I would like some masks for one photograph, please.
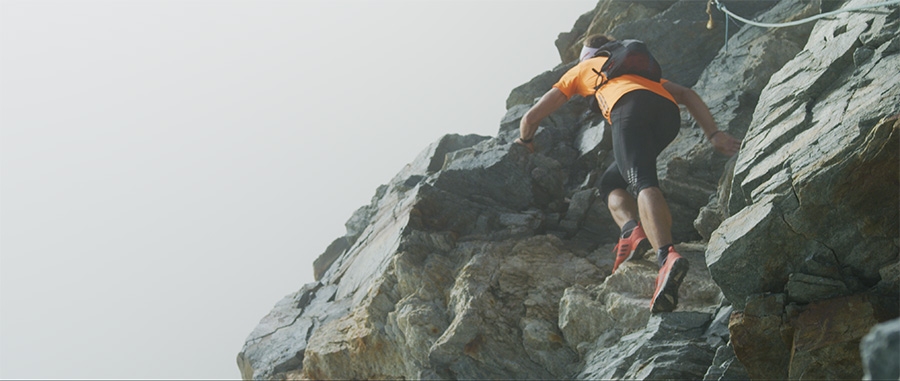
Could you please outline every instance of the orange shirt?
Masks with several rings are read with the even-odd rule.
[[[595,93],[604,117],[609,121],[611,110],[615,104],[624,94],[636,90],[648,90],[664,97],[677,104],[671,94],[663,88],[662,83],[667,81],[663,79],[659,83],[637,75],[622,75],[611,80],[603,86]],[[595,86],[601,83],[601,78],[594,70],[600,71],[607,58],[603,57],[596,57],[581,62],[565,73],[553,87],[558,89],[569,98],[575,94],[587,97],[593,95]]]

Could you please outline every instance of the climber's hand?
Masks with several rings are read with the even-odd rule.
[[[714,134],[710,140],[711,143],[716,150],[721,153],[728,156],[732,156],[739,151],[741,144],[741,140],[737,139],[731,135],[724,131],[719,131]]]
[[[527,148],[531,153],[535,152],[534,142],[523,142],[521,138],[517,138],[519,139],[516,139],[515,143],[523,146]]]

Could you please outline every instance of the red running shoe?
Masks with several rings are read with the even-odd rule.
[[[671,312],[676,308],[678,301],[678,290],[689,269],[689,262],[675,251],[674,247],[670,247],[666,261],[660,270],[656,282],[656,289],[651,300],[651,313],[664,312]]]
[[[644,252],[650,249],[651,245],[640,223],[633,229],[628,238],[620,238],[614,249],[616,256],[612,272],[615,273],[618,267],[623,263],[631,259],[636,252]]]

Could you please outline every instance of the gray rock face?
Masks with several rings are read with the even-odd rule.
[[[715,355],[715,349],[710,346],[703,337],[705,326],[710,320],[710,315],[696,312],[677,312],[652,317],[645,329],[621,338],[616,346],[609,348],[600,348],[586,357],[587,367],[576,378],[585,380],[634,378],[641,379],[702,379]]]
[[[529,107],[555,84],[564,73],[576,65],[573,61],[566,64],[562,64],[551,70],[543,73],[537,76],[527,83],[520,86],[512,90],[506,102],[507,110],[519,105],[526,105]]]
[[[898,112],[900,108],[900,92],[895,74],[900,61],[891,44],[899,38],[897,9],[874,12],[846,13],[816,23],[803,50],[775,74],[761,93],[735,167],[725,209],[730,215],[711,235],[706,258],[713,278],[737,309],[750,309],[750,300],[763,293],[785,294],[784,303],[770,312],[779,318],[762,317],[744,312],[732,324],[736,353],[753,377],[766,377],[767,372],[780,369],[776,377],[856,378],[862,375],[857,347],[863,332],[882,319],[896,316],[895,298],[898,289],[879,286],[898,257]],[[791,333],[778,351],[757,346],[773,328]],[[767,353],[775,357],[759,362],[755,353]],[[838,325],[820,324],[826,318],[844,322]],[[847,2],[844,7],[859,6],[865,2]],[[777,359],[783,364],[781,368],[773,366]],[[830,367],[815,368],[823,364],[834,364]],[[876,295],[888,295],[884,301]]]
[[[878,269],[897,260],[898,247],[895,241],[898,229],[897,114],[900,109],[900,88],[894,74],[900,65],[900,55],[887,52],[898,37],[896,11],[892,13],[846,13],[836,20],[822,20],[817,23],[804,50],[777,72],[762,93],[735,167],[728,208],[733,214],[711,237],[707,258],[712,274],[730,300],[740,307],[747,296],[757,293],[782,291],[793,272],[843,281],[851,290],[859,291],[879,281]],[[864,36],[872,34],[871,26],[892,24],[893,37],[876,48],[877,56],[858,68],[852,61],[853,52],[865,45]],[[777,248],[770,256],[761,253],[766,247]],[[734,277],[736,268],[747,277]],[[836,221],[860,221],[847,224]]]
[[[342,303],[328,303],[334,294],[336,286],[324,287],[319,283],[307,284],[300,290],[283,298],[250,334],[237,360],[243,379],[253,379],[270,378],[277,374],[287,373],[302,368],[305,351],[313,329],[317,327],[320,319],[333,319],[347,309],[346,300]]]
[[[512,91],[496,137],[448,135],[427,147],[346,221],[347,235],[337,238],[314,263],[316,281],[283,298],[250,334],[236,361],[244,379],[661,379],[850,378],[892,376],[883,359],[896,353],[896,323],[864,337],[876,324],[900,316],[900,174],[900,76],[900,11],[897,7],[841,14],[799,27],[777,29],[735,28],[725,52],[723,30],[706,31],[705,3],[683,0],[628,2],[603,0],[556,41],[564,63]],[[706,100],[721,129],[744,139],[740,154],[731,160],[715,153],[685,112],[682,132],[658,160],[661,186],[671,206],[676,249],[691,263],[675,312],[651,315],[648,307],[658,269],[654,252],[641,253],[610,275],[619,231],[594,185],[612,158],[607,124],[598,116],[587,112],[587,101],[575,98],[542,122],[535,137],[535,154],[513,143],[523,114],[570,66],[585,34],[597,32],[647,40],[663,63],[665,76],[693,88]],[[819,1],[734,2],[728,9],[769,22],[791,21],[824,11]],[[866,1],[827,2],[825,11],[865,4]]]
[[[708,104],[720,129],[740,138],[746,135],[761,92],[773,74],[780,69],[802,49],[812,28],[812,23],[791,28],[767,29],[752,27],[742,28],[729,38],[727,51],[723,50],[708,65],[693,88]],[[708,241],[712,232],[729,214],[724,202],[730,189],[733,161],[715,152],[706,142],[702,132],[692,121],[687,123],[678,138],[663,153],[658,161],[658,166],[661,170],[661,186],[672,195],[693,195],[693,197],[680,196],[672,201],[678,204],[675,218],[677,226],[689,226],[688,219],[697,217],[698,221],[694,225],[700,235]],[[812,15],[820,10],[817,2],[784,1],[765,11],[758,17],[759,21],[773,23],[790,21]],[[680,234],[691,234],[690,229]]]
[[[654,290],[654,283],[658,268],[655,264],[655,253],[650,253],[642,259],[625,262],[618,271],[598,286],[568,288],[560,303],[559,324],[566,340],[584,359],[576,379],[594,379],[651,378],[702,379],[710,367],[717,347],[724,345],[728,338],[727,317],[716,319],[722,299],[720,290],[711,281],[703,264],[703,245],[686,244],[677,246],[678,251],[691,262],[691,268],[679,292],[679,307],[676,312],[651,316],[648,302]]]

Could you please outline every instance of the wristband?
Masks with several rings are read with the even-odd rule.
[[[524,143],[529,143],[533,142],[534,138],[529,139],[525,139],[520,137],[519,140]]]
[[[719,130],[717,130],[708,137],[708,140],[711,141],[715,135],[723,131]]]

